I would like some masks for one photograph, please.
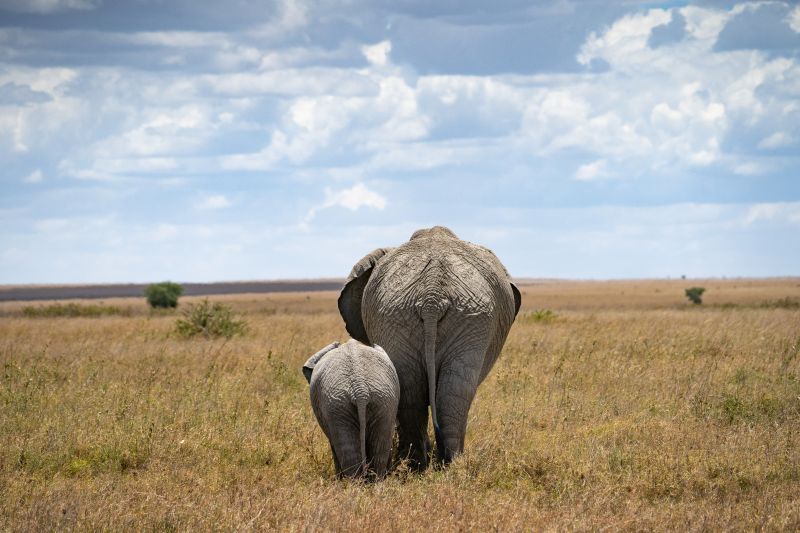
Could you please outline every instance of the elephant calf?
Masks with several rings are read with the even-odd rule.
[[[337,476],[358,477],[371,472],[379,479],[386,475],[391,460],[392,440],[400,394],[400,386],[396,371],[386,352],[378,346],[370,347],[353,340],[341,345],[332,343],[310,357],[303,367],[303,372],[310,385],[310,395],[313,411],[320,425],[331,444]]]

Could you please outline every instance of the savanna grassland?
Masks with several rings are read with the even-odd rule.
[[[247,529],[380,531],[608,529],[613,530],[800,530],[800,279],[599,282],[542,282],[523,285],[523,306],[498,363],[481,388],[471,410],[465,454],[446,469],[411,475],[401,464],[383,484],[335,481],[328,444],[313,417],[300,367],[309,355],[333,340],[347,339],[332,293],[218,296],[249,323],[247,334],[227,340],[182,339],[175,332],[176,313],[149,313],[142,298],[75,303],[101,308],[87,316],[55,316],[23,309],[47,304],[0,303],[0,530],[144,530]],[[690,305],[682,291],[693,284],[706,287],[702,305]]]

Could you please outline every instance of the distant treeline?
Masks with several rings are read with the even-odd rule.
[[[13,287],[0,290],[0,301],[20,301],[74,299],[100,299],[120,297],[143,297],[144,291],[148,284],[115,284],[111,285]],[[212,283],[183,283],[183,296],[197,296],[252,293],[339,291],[344,280],[310,280],[303,281],[228,282]]]

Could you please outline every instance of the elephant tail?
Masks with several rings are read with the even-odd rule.
[[[355,400],[358,414],[359,426],[360,458],[361,456],[360,474],[365,476],[367,469],[366,442],[366,415],[367,401],[364,399]]]
[[[436,357],[437,324],[439,319],[444,312],[444,309],[429,308],[422,312],[424,339],[425,361],[428,385],[428,390],[429,402],[437,449],[438,457],[444,457],[444,439],[438,421],[436,403],[437,374]]]

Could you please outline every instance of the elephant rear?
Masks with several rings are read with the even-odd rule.
[[[427,408],[431,409],[439,457],[447,462],[462,451],[468,412],[478,386],[487,375],[498,357],[520,305],[520,293],[509,279],[507,271],[493,253],[485,248],[459,239],[447,228],[435,227],[416,232],[408,242],[394,249],[377,249],[356,264],[339,298],[339,308],[349,332],[364,342],[376,342],[385,347],[399,374],[402,394],[398,415],[402,453],[407,453],[415,461],[424,466],[429,445],[427,434]]]
[[[351,341],[337,349],[331,351],[316,364],[309,380],[312,407],[319,423],[331,444],[337,475],[351,477],[358,477],[372,470],[379,479],[386,475],[391,457],[391,444],[400,392],[397,375],[387,355],[380,349],[367,347],[355,341]]]

